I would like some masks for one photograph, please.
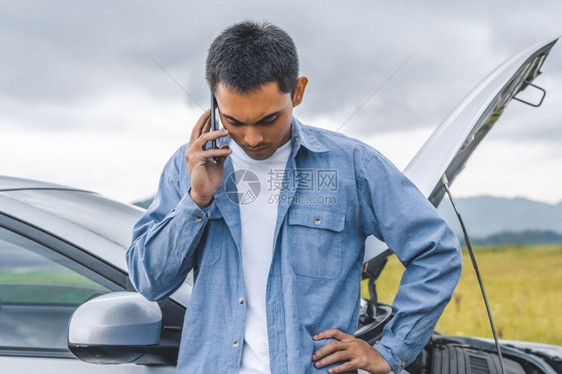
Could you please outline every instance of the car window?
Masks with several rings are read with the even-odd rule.
[[[106,281],[90,270],[40,244],[8,230],[0,228],[0,348],[46,348],[67,349],[67,329],[70,316],[77,307],[88,299],[114,290],[116,286]]]

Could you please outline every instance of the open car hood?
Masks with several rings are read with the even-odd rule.
[[[420,149],[404,170],[404,174],[413,182],[436,208],[444,196],[445,191],[440,181],[444,173],[451,185],[474,150],[494,125],[509,103],[517,94],[529,86],[532,81],[541,73],[540,69],[551,49],[557,41],[557,36],[537,44],[527,49],[506,61],[485,78],[437,128]],[[386,256],[390,254],[385,243],[370,235],[366,242],[364,263],[383,253]]]

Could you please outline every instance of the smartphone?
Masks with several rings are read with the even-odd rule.
[[[217,103],[213,93],[211,89],[210,95],[211,99],[211,103],[210,124],[210,131],[218,131],[218,124],[216,119],[216,115]],[[217,141],[212,139],[211,144],[211,149],[217,149]]]

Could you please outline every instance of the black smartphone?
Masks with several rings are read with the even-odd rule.
[[[217,103],[213,93],[211,89],[210,98],[211,96],[211,103],[210,124],[210,131],[218,131],[218,124],[216,119],[216,115]],[[212,139],[211,144],[211,148],[213,149],[217,149],[217,141]]]

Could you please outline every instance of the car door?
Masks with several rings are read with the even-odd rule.
[[[124,290],[124,286],[106,276],[107,271],[97,271],[102,263],[94,260],[88,261],[88,266],[78,262],[68,252],[68,245],[25,224],[5,225],[9,221],[4,216],[0,226],[0,371],[8,373],[97,373],[101,370],[108,373],[175,373],[175,366],[116,365],[101,366],[85,363],[75,358],[67,348],[68,322],[75,309],[84,302],[94,297],[110,292]]]

